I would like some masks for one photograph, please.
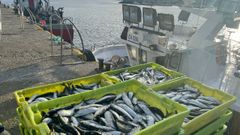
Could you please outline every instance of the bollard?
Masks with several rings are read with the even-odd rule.
[[[110,71],[111,67],[111,63],[110,62],[106,62],[104,63],[105,65],[105,71]]]
[[[99,66],[99,71],[103,71],[104,65],[103,66],[104,59],[99,58],[98,60]]]

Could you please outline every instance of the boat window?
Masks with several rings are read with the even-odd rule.
[[[171,14],[166,14],[160,13],[158,14],[159,28],[163,30],[174,31],[174,26],[175,28],[174,21],[174,16]]]
[[[183,10],[182,9],[178,17],[178,21],[181,21],[186,23],[186,21],[187,23],[190,16],[191,13],[187,11]]]
[[[143,25],[145,26],[154,27],[156,25],[157,19],[157,14],[156,9],[150,8],[143,8]]]
[[[137,24],[141,22],[141,9],[139,7],[135,6],[130,6],[130,22],[132,23],[136,23]]]
[[[130,10],[129,6],[125,5],[122,6],[123,14],[123,20],[129,22],[130,20]]]
[[[138,53],[138,49],[135,47],[128,45],[127,46],[130,58],[134,60],[137,60]]]

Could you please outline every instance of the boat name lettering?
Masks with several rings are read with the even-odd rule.
[[[138,42],[138,37],[134,35],[130,34],[128,34],[128,40],[135,42],[137,42],[138,44],[139,40]]]

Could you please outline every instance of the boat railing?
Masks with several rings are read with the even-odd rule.
[[[80,38],[82,46],[82,50],[83,52],[85,48],[84,46],[83,39],[80,32],[76,26],[71,19],[72,18],[63,18],[65,19],[61,18],[58,14],[52,14],[50,17],[50,24],[51,40],[51,54],[53,57],[53,36],[52,19],[53,17],[57,17],[60,21],[61,26],[60,30],[61,36],[61,51],[60,64],[62,65],[63,48],[63,28],[65,28],[67,30],[69,38],[70,36],[71,38],[71,35],[69,29],[66,25],[66,23],[67,21],[71,23],[69,24],[73,24],[72,25],[76,30]],[[74,44],[73,42],[69,43],[71,44],[71,55],[73,55],[73,48]]]
[[[32,23],[35,24],[36,24],[37,20],[36,22],[36,17],[35,16],[32,12],[28,7],[24,7],[24,8],[28,13],[30,17]]]
[[[66,21],[70,22],[70,25],[71,23],[76,30],[81,41],[82,47],[82,51],[86,50],[85,49],[85,48],[82,36],[79,30],[76,26],[71,19],[67,18],[65,18],[64,20],[63,18],[63,23],[67,22]]]
[[[53,28],[52,23],[53,19],[51,18],[55,17],[59,19],[60,20],[61,28],[60,29],[61,39],[60,46],[61,44],[60,59],[60,64],[62,64],[62,60],[63,50],[63,37],[62,39],[63,35],[63,21],[61,17],[57,14],[52,14],[50,17],[50,26],[51,40],[51,54],[53,57]],[[72,47],[72,44],[71,45]]]

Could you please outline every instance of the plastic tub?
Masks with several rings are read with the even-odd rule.
[[[172,81],[180,77],[184,76],[183,74],[172,70],[170,70],[158,64],[154,63],[151,62],[151,63],[142,64],[135,66],[119,69],[117,70],[113,70],[106,72],[102,73],[108,75],[108,78],[111,78],[119,81],[120,83],[121,81],[121,80],[115,77],[113,77],[113,76],[121,73],[125,71],[132,72],[143,69],[149,67],[151,67],[156,70],[160,71],[166,75],[170,76],[171,78],[171,79],[164,82],[163,83],[167,82]]]
[[[209,135],[213,133],[224,126],[231,118],[233,114],[231,111],[227,111],[226,113],[213,122],[211,122],[211,123],[207,125],[203,128],[192,135]]]
[[[81,101],[96,98],[94,99],[98,99],[102,97],[107,94],[119,94],[125,92],[133,92],[137,98],[144,101],[149,105],[157,108],[162,111],[164,115],[169,114],[171,115],[163,120],[158,122],[153,125],[146,128],[135,134],[138,135],[149,135],[147,134],[156,135],[160,134],[165,135],[172,135],[178,132],[180,129],[184,119],[188,114],[189,112],[187,108],[163,96],[160,96],[154,93],[149,91],[147,87],[141,84],[137,80],[132,80],[126,82],[120,83],[113,86],[109,86],[104,88],[100,88],[100,89],[79,94],[72,95],[65,97],[57,99],[52,100],[45,102],[34,104],[28,107],[23,115],[24,116],[24,120],[28,128],[31,132],[31,134],[37,134],[46,135],[50,133],[50,129],[48,127],[45,123],[41,123],[42,117],[41,112],[43,111],[48,112],[49,110],[68,106],[69,105],[80,103]]]
[[[47,93],[56,92],[61,92],[64,90],[64,86],[61,84],[67,83],[71,83],[76,85],[77,84],[89,84],[96,83],[100,82],[100,84],[102,87],[114,84],[117,82],[113,79],[110,79],[106,78],[106,75],[99,74],[97,75],[96,75],[85,77],[75,79],[59,82],[46,85],[44,85],[36,87],[28,88],[21,90],[16,91],[14,94],[17,102],[19,106],[22,106],[22,104],[28,104],[28,101],[27,103],[26,98],[29,98],[33,96],[34,95],[42,95]]]
[[[226,114],[225,113],[236,100],[236,98],[235,97],[217,89],[211,88],[204,85],[199,82],[196,81],[186,77],[180,79],[173,81],[175,82],[168,82],[164,84],[161,84],[153,86],[152,89],[154,91],[166,90],[170,90],[177,87],[183,86],[186,84],[190,86],[199,90],[203,95],[207,96],[211,96],[219,100],[222,104],[207,112],[195,118],[187,123],[184,123],[182,127],[183,127],[184,131],[185,134],[188,135],[193,133],[205,126],[216,119],[222,115]]]

